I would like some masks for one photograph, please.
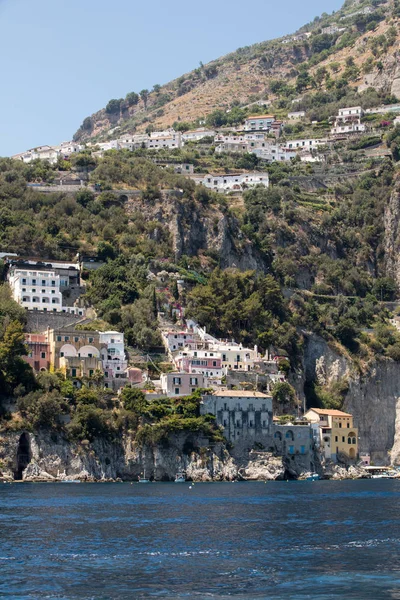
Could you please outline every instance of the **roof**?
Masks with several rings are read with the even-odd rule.
[[[260,392],[253,391],[237,390],[224,390],[222,391],[216,391],[211,393],[210,395],[220,397],[242,397],[246,398],[250,397],[261,398],[270,398],[272,397]]]
[[[246,118],[246,120],[255,119],[267,119],[265,118],[271,119],[275,119],[275,116],[273,115],[251,115]]]
[[[312,411],[318,414],[322,415],[335,416],[352,417],[353,415],[339,410],[331,409],[326,409],[312,408],[308,411],[306,412]]]

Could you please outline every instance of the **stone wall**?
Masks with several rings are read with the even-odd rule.
[[[63,328],[69,325],[75,325],[80,322],[84,322],[87,320],[80,315],[74,315],[66,313],[57,313],[37,311],[29,311],[27,314],[26,332],[32,333],[43,332],[49,327],[51,329],[56,329]]]

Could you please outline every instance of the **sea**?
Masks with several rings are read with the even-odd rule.
[[[170,483],[40,484],[28,483],[0,484],[0,597],[16,600],[47,599],[67,600],[182,599],[297,599],[400,599],[400,480],[360,480],[356,481],[195,483]]]

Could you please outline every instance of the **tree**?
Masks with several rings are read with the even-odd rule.
[[[272,397],[275,404],[276,409],[281,410],[284,412],[288,412],[289,410],[293,410],[295,406],[296,394],[294,388],[287,382],[279,382],[274,385],[272,392]]]
[[[140,92],[140,96],[144,104],[144,107],[146,111],[147,109],[147,104],[149,95],[149,91],[147,89],[144,89]]]
[[[125,409],[135,413],[137,416],[141,416],[147,409],[147,401],[144,392],[137,388],[133,388],[125,387],[121,394],[121,398],[123,405]]]
[[[153,92],[156,92],[154,93],[159,94],[161,90],[161,86],[159,84],[155,84],[153,87]]]
[[[27,354],[27,347],[25,343],[25,338],[22,325],[16,321],[12,321],[6,328],[2,341],[0,343],[0,395],[12,394],[15,388],[21,385],[27,390],[34,389],[36,384],[32,369],[21,357]]]
[[[120,110],[121,104],[123,100],[121,99],[111,99],[106,106],[106,113],[111,114],[115,114],[120,112]]]
[[[94,201],[95,197],[92,191],[88,189],[85,188],[78,191],[75,197],[78,204],[79,204],[84,207],[88,207],[87,206],[90,202]]]
[[[138,94],[134,92],[131,92],[126,95],[126,98],[125,98],[129,106],[137,105],[139,101],[139,96]]]

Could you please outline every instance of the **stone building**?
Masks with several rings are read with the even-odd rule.
[[[231,443],[248,443],[252,445],[257,442],[265,445],[272,437],[272,397],[259,392],[249,391],[216,391],[203,397],[200,407],[201,415],[212,414],[216,417],[217,424],[223,427],[225,436]]]

